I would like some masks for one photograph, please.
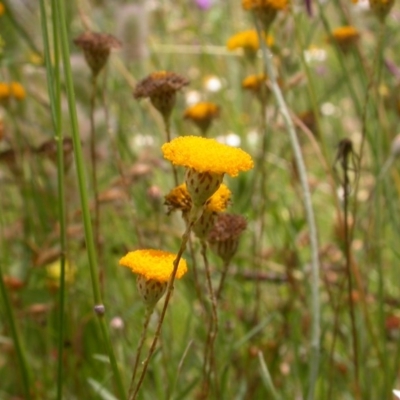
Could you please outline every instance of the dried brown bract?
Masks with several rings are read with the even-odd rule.
[[[110,34],[106,34],[87,31],[74,39],[74,43],[83,50],[85,58],[94,76],[98,75],[106,63],[112,49],[119,49],[121,45],[120,41]]]
[[[210,244],[210,248],[227,263],[232,258],[236,251],[239,243],[240,236],[247,226],[247,221],[243,216],[225,213],[220,213],[214,225],[208,236],[208,243]]]
[[[138,82],[133,94],[136,99],[145,98],[149,98],[154,107],[161,113],[164,119],[168,119],[175,104],[176,98],[176,93],[183,87],[189,84],[189,80],[182,76],[173,72],[163,71],[159,71],[151,74],[147,77]]]

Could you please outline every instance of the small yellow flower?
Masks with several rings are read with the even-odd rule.
[[[394,0],[369,0],[370,7],[371,9],[378,18],[379,19],[383,22],[386,17],[390,11],[394,4]]]
[[[347,50],[353,46],[358,40],[360,35],[359,31],[353,26],[344,26],[333,29],[330,41],[336,43],[339,47],[339,48],[343,50]]]
[[[277,12],[286,9],[288,4],[288,0],[242,0],[242,7],[246,10],[253,11],[263,24],[265,30],[267,31],[275,18],[277,14]]]
[[[228,50],[234,50],[242,47],[245,51],[248,50],[255,52],[259,49],[259,41],[257,32],[254,30],[247,30],[238,33],[234,35],[228,39],[227,46]],[[269,47],[273,46],[274,41],[272,36],[268,35],[266,39],[266,42]]]
[[[59,283],[61,272],[61,260],[56,260],[56,261],[46,266],[47,277],[52,287],[59,287]],[[69,285],[74,283],[76,275],[76,266],[67,260],[66,260],[64,265],[65,271],[65,284]]]
[[[23,100],[24,100],[26,96],[26,92],[24,88],[20,83],[16,82],[11,82],[10,85],[10,91],[12,96],[18,100],[22,101]]]
[[[0,2],[0,16],[4,14],[5,12],[5,7],[2,2],[1,4]]]
[[[191,198],[185,183],[176,187],[170,191],[170,193],[165,196],[165,204],[168,208],[168,213],[180,209],[184,214],[189,212],[192,206]],[[205,206],[208,211],[213,212],[220,212],[224,211],[227,207],[230,201],[231,197],[231,192],[225,184],[221,184],[217,191],[207,200]]]
[[[246,171],[252,169],[254,164],[250,155],[240,149],[222,144],[213,139],[191,136],[184,136],[173,139],[171,142],[166,143],[161,147],[165,158],[172,162],[174,165],[178,165],[193,169],[199,172],[209,172],[217,174],[228,174],[233,177],[237,176],[240,171]]]
[[[145,249],[130,252],[119,260],[119,264],[129,268],[136,274],[143,276],[147,280],[152,280],[160,282],[166,282],[168,281],[173,270],[173,263],[176,258],[175,254],[159,250]],[[185,260],[181,258],[176,274],[176,278],[179,279],[187,272],[187,265]]]
[[[190,120],[199,127],[201,131],[205,134],[210,126],[213,119],[217,118],[220,114],[220,107],[214,103],[206,102],[200,102],[186,109],[184,113],[184,118]]]
[[[243,89],[250,90],[256,92],[260,90],[261,86],[267,82],[268,77],[264,74],[259,74],[257,75],[250,75],[245,78],[242,82],[242,85]]]
[[[10,97],[11,93],[10,87],[7,83],[1,82],[0,83],[0,100],[6,100]]]

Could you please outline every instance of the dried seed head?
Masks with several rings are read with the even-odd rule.
[[[83,50],[85,58],[94,76],[97,76],[106,63],[112,49],[117,49],[121,47],[121,44],[118,39],[111,35],[87,31],[74,39],[74,43]]]
[[[247,226],[247,221],[243,216],[225,213],[226,214],[219,214],[212,229],[208,235],[208,242],[212,251],[216,253],[223,260],[227,262],[232,258],[236,251],[239,243],[240,236]]]
[[[189,84],[189,80],[173,72],[162,71],[158,71],[139,81],[133,93],[135,99],[145,98],[149,98],[154,107],[161,113],[164,119],[168,119],[175,104],[176,94],[181,88]]]
[[[369,0],[370,7],[373,12],[381,22],[383,22],[390,11],[394,4],[394,0]]]

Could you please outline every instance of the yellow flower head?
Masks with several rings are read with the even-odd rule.
[[[265,84],[268,78],[265,74],[259,74],[257,75],[252,75],[248,76],[242,81],[242,85],[243,89],[250,90],[256,92],[260,90],[262,85]]]
[[[165,196],[165,203],[168,208],[168,213],[169,213],[178,209],[185,213],[189,212],[192,206],[191,197],[187,189],[186,184],[181,184],[173,189],[169,194]],[[205,205],[207,211],[214,212],[220,212],[224,211],[227,207],[230,201],[231,197],[231,192],[225,184],[221,184],[217,191],[206,201]]]
[[[216,174],[228,174],[233,177],[237,176],[240,171],[246,171],[252,169],[254,164],[250,155],[242,150],[237,148],[222,144],[213,139],[191,136],[184,136],[173,139],[171,142],[166,143],[162,146],[163,156],[175,165],[179,165],[196,170],[198,172],[208,172]]]
[[[258,35],[256,30],[247,30],[238,33],[234,35],[228,39],[227,46],[228,50],[234,50],[238,48],[242,48],[245,50],[249,50],[255,52],[259,49],[259,42]],[[266,42],[269,47],[273,46],[274,41],[272,36],[268,35],[266,39]]]
[[[46,266],[46,271],[49,282],[53,287],[59,287],[59,283],[61,272],[61,260],[56,260],[56,261]],[[68,285],[74,283],[76,275],[76,266],[67,260],[66,260],[64,265],[65,271],[65,283]]]
[[[332,35],[329,41],[336,43],[342,50],[346,50],[355,44],[359,38],[360,34],[356,28],[352,26],[344,26],[336,28],[332,31]]]
[[[11,94],[10,86],[6,83],[2,82],[0,82],[0,100],[5,100],[9,98]]]
[[[220,107],[214,103],[206,102],[200,102],[186,109],[184,113],[184,118],[190,120],[200,128],[203,133],[206,133],[211,124],[212,120],[220,116]]]
[[[16,82],[11,82],[10,85],[10,91],[12,96],[18,100],[24,100],[26,96],[26,92],[24,88],[20,83]]]
[[[288,0],[242,0],[242,5],[245,10],[264,9],[273,9],[277,11],[282,10],[286,8],[288,3]]]
[[[288,4],[288,0],[242,0],[242,5],[245,10],[249,10],[254,12],[257,17],[262,23],[265,30],[268,31],[278,12],[285,9]]]
[[[173,263],[176,258],[176,254],[159,250],[145,249],[130,252],[119,260],[119,264],[129,268],[136,274],[143,276],[147,280],[152,280],[160,282],[166,282],[168,281],[173,270]],[[187,265],[185,260],[181,259],[179,263],[178,269],[176,274],[176,278],[179,279],[187,272]]]
[[[390,11],[394,4],[394,0],[369,0],[370,7],[371,9],[378,18],[382,21],[384,21],[384,20]]]

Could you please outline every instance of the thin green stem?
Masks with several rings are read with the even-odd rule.
[[[23,344],[18,331],[13,312],[12,308],[4,282],[3,278],[2,265],[3,261],[0,260],[0,292],[6,315],[9,324],[18,361],[19,362],[21,371],[24,395],[27,400],[33,398],[31,394],[31,382],[29,369]],[[1,254],[4,254],[2,250]]]
[[[64,162],[63,139],[61,108],[61,98],[60,63],[59,36],[53,24],[54,62],[54,72],[51,63],[51,57],[50,44],[47,27],[47,22],[44,0],[40,0],[40,6],[42,32],[45,51],[45,61],[47,73],[47,83],[50,101],[50,105],[57,147],[57,167],[58,189],[58,199],[60,231],[60,244],[61,252],[60,265],[61,269],[60,273],[59,294],[59,304],[58,309],[59,313],[58,330],[58,341],[57,345],[58,351],[57,374],[57,399],[61,400],[64,378],[63,368],[64,362],[64,341],[65,317],[64,313],[65,305],[65,278],[66,244],[67,240],[66,229],[66,207],[64,173]],[[53,0],[53,9],[55,4]]]
[[[304,204],[309,230],[311,253],[311,303],[312,319],[310,367],[308,398],[310,400],[314,398],[315,387],[319,372],[320,348],[320,310],[319,287],[319,254],[317,234],[317,230],[305,164],[300,146],[292,120],[281,90],[278,84],[276,75],[272,61],[272,54],[262,37],[262,32],[256,17],[255,24],[261,45],[263,60],[268,75],[271,83],[271,87],[274,94],[287,129],[294,154],[302,188]]]
[[[69,110],[71,122],[71,130],[74,147],[75,157],[75,162],[77,173],[82,212],[85,231],[86,244],[90,270],[93,296],[102,333],[105,346],[107,350],[116,383],[119,396],[120,399],[126,399],[126,395],[121,375],[117,363],[111,342],[106,322],[103,317],[104,313],[98,276],[97,263],[92,230],[86,185],[86,177],[80,140],[75,98],[70,61],[70,57],[65,14],[64,6],[64,2],[59,1],[55,1],[53,12],[53,22],[60,38],[61,50]]]

